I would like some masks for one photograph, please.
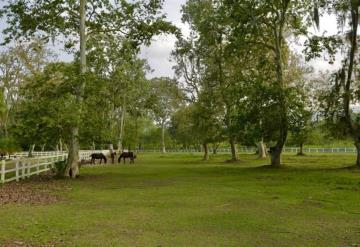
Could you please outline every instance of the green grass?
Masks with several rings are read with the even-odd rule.
[[[252,155],[241,155],[241,163],[233,164],[225,163],[227,155],[218,155],[209,162],[203,162],[200,155],[167,155],[162,157],[158,154],[140,154],[135,165],[82,168],[80,179],[73,181],[63,181],[68,188],[61,203],[43,206],[17,205],[8,205],[0,207],[0,244],[21,241],[35,245],[54,243],[61,246],[264,246],[360,246],[360,171],[342,168],[352,164],[355,158],[353,154],[315,155],[303,157],[288,155],[284,157],[285,168],[275,169],[263,167],[268,161],[258,160]]]

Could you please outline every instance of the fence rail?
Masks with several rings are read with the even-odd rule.
[[[303,152],[308,153],[357,153],[356,148],[344,147],[340,147],[338,148],[305,148],[304,147]],[[199,153],[204,151],[201,149],[168,149],[167,152],[170,153]],[[258,149],[254,147],[241,147],[237,149],[239,153],[255,153]],[[299,153],[300,149],[300,148],[289,147],[285,147],[282,152],[289,153]],[[162,151],[159,149],[148,149],[146,150],[139,150],[139,152],[148,153],[159,153]],[[215,151],[218,153],[231,153],[231,152],[230,148],[219,148]],[[213,149],[209,149],[209,153],[213,153]]]
[[[21,179],[29,178],[30,176],[35,175],[48,171],[53,167],[55,163],[59,161],[63,161],[67,158],[67,154],[59,154],[59,155],[39,157],[34,158],[22,159],[15,160],[15,162],[7,162],[4,160],[1,161],[0,183],[5,183],[13,181],[18,181]]]
[[[68,156],[68,153],[63,151],[62,152],[56,151],[49,151],[45,152],[32,152],[33,157],[28,157],[28,152],[20,152],[13,154],[9,156],[10,161],[2,160],[0,170],[0,183],[5,183],[13,181],[28,178],[31,176],[39,174],[48,171],[53,168],[56,162],[66,160]],[[108,150],[80,150],[79,153],[79,161],[84,160],[89,160],[91,159],[90,155],[93,153],[102,153],[105,155],[109,155],[110,151]]]
[[[90,155],[93,153],[102,153],[106,156],[110,155],[110,151],[108,150],[80,150],[79,155],[79,161],[83,160],[87,161],[85,160],[89,160],[91,159]]]
[[[110,154],[109,153],[109,150],[80,150],[79,153],[79,160],[89,160],[92,153],[102,153],[106,155]],[[46,151],[44,152],[32,152],[32,157],[43,157],[59,155],[66,154],[68,153],[65,151]],[[29,152],[19,152],[9,155],[10,160],[11,159],[28,158],[29,156]]]

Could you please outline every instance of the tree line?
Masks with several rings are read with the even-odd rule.
[[[1,84],[0,101],[1,136],[0,146],[9,153],[20,147],[32,150],[36,147],[69,150],[67,175],[75,177],[80,173],[77,162],[79,147],[90,148],[100,144],[115,144],[119,150],[125,148],[138,149],[157,144],[165,153],[167,144],[177,147],[201,146],[204,153],[204,160],[209,159],[209,144],[214,150],[227,142],[231,150],[231,161],[237,161],[237,145],[257,145],[260,157],[266,157],[269,146],[271,166],[281,166],[281,156],[284,145],[290,142],[298,144],[301,148],[307,142],[325,138],[323,132],[335,139],[351,137],[358,151],[356,164],[360,167],[360,136],[358,112],[356,108],[360,96],[358,86],[357,69],[357,36],[359,1],[347,0],[276,0],[264,1],[252,0],[236,1],[188,0],[182,8],[182,20],[190,27],[190,34],[184,37],[178,28],[166,20],[160,0],[123,1],[97,0],[78,0],[40,1],[17,0],[5,3],[0,14],[7,24],[2,33],[3,44],[6,48],[0,55]],[[151,69],[145,60],[139,58],[140,47],[151,43],[152,37],[164,33],[176,35],[177,41],[171,56],[175,64],[176,78],[158,78],[148,79],[146,75]],[[335,73],[318,74],[307,62],[322,56],[331,64],[341,56],[341,68]],[[320,28],[322,15],[331,15],[337,17],[339,32],[335,35],[315,35],[310,27]],[[73,62],[59,62],[46,45],[51,42],[61,44],[64,50],[74,56]],[[304,39],[302,51],[294,50],[292,43]]]

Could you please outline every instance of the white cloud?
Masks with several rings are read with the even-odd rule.
[[[154,71],[147,77],[174,77],[174,72],[172,69],[175,63],[170,62],[170,56],[175,44],[176,40],[175,35],[161,35],[154,38],[152,44],[148,47],[142,47],[140,57],[148,60],[149,64]],[[181,22],[181,5],[185,4],[185,0],[165,0],[164,5],[164,11],[167,15],[167,20],[170,21],[179,28],[185,36],[189,34],[189,29],[186,25]]]

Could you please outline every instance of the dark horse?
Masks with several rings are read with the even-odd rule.
[[[119,164],[121,161],[121,159],[122,157],[125,165],[125,159],[128,158],[130,159],[130,165],[132,162],[133,164],[136,157],[136,155],[132,152],[124,152],[119,156],[118,161]]]
[[[98,159],[100,159],[100,165],[102,162],[103,159],[105,164],[107,163],[107,161],[106,156],[102,153],[94,153],[90,155],[91,157],[91,164],[95,164],[95,161]]]

